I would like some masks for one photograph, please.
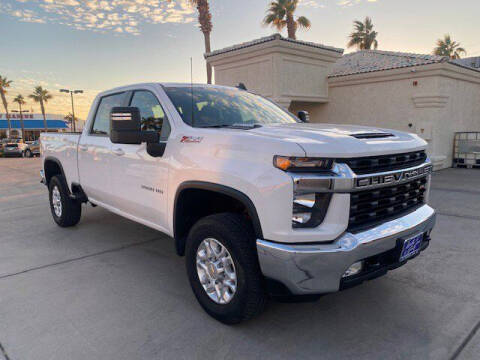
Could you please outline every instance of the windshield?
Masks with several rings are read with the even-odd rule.
[[[184,122],[191,126],[196,127],[229,126],[249,126],[275,124],[295,123],[299,121],[290,114],[271,102],[261,97],[242,90],[231,88],[199,87],[165,87],[166,92],[181,116]]]

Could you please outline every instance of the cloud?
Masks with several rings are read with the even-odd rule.
[[[31,10],[27,10],[20,8],[16,8],[10,5],[11,4],[0,3],[0,13],[4,13],[18,19],[19,21],[33,23],[43,23],[47,22],[40,16],[35,12]],[[29,0],[16,0],[19,2],[24,2]]]
[[[339,6],[342,7],[348,7],[353,6],[359,4],[363,2],[368,2],[373,3],[378,1],[380,0],[299,0],[299,5],[304,7],[317,8],[322,8],[326,7],[326,2],[330,2],[335,3]]]
[[[378,2],[378,0],[339,0],[337,4],[342,7],[348,7],[353,6],[359,4],[363,2],[367,2],[372,3]]]
[[[190,4],[188,0],[136,0],[6,0],[10,3],[0,4],[0,12],[11,16],[25,22],[50,23],[56,23],[82,30],[87,30],[105,33],[108,32],[138,35],[142,24],[176,23],[189,23],[195,20],[195,10]],[[28,6],[28,10],[24,9]]]
[[[323,8],[326,6],[322,3],[325,1],[315,0],[300,0],[299,3],[300,6],[314,8]]]

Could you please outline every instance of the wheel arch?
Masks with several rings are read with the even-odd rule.
[[[45,184],[48,188],[48,186],[52,177],[59,174],[63,176],[66,179],[65,173],[63,167],[61,163],[57,158],[49,156],[45,158],[44,162]]]
[[[173,226],[175,243],[177,255],[184,256],[186,236],[193,223],[189,223],[186,219],[182,219],[182,212],[186,210],[183,207],[185,202],[184,195],[187,195],[189,191],[202,192],[206,195],[213,196],[220,196],[242,205],[251,221],[255,235],[258,239],[263,239],[263,234],[259,217],[255,205],[247,195],[240,191],[227,186],[214,183],[199,181],[187,181],[181,184],[177,189],[175,196],[173,214]]]

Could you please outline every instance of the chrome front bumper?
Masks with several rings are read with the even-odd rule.
[[[257,240],[257,251],[262,272],[267,278],[276,280],[286,286],[291,293],[296,295],[328,293],[338,291],[344,273],[353,263],[387,251],[396,247],[398,240],[422,233],[430,233],[434,226],[436,218],[435,212],[429,205],[424,205],[416,210],[404,216],[377,226],[365,231],[354,234],[347,232],[331,243],[323,244],[309,244],[293,245],[276,243],[264,240]]]

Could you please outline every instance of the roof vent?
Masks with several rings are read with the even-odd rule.
[[[350,135],[358,139],[372,139],[381,138],[394,137],[394,135],[390,133],[383,133],[377,132],[379,133],[358,133]]]

